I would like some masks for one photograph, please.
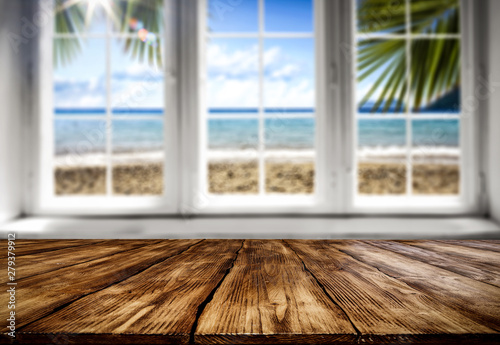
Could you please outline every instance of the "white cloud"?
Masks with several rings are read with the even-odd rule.
[[[264,59],[263,57],[264,65],[267,67],[274,65],[279,62],[283,61],[283,55],[280,48],[278,47],[273,47],[264,51]]]
[[[211,44],[208,49],[207,64],[209,75],[207,86],[207,107],[258,107],[259,84],[257,76],[258,58],[258,46],[253,46],[246,50],[238,50],[230,51],[226,46]],[[279,47],[271,47],[264,52],[263,60],[270,73],[266,76],[264,89],[265,107],[313,107],[315,103],[314,86],[312,80],[300,75],[301,67],[284,54]],[[294,83],[283,79],[294,76]]]
[[[147,79],[151,77],[155,77],[161,75],[162,75],[162,71],[158,70],[147,65],[147,64],[134,63],[130,65],[123,71],[119,71],[115,74],[122,75],[129,77],[140,78]]]
[[[103,107],[106,102],[104,94],[90,94],[86,95],[72,95],[64,97],[56,97],[55,104],[55,108],[96,108]]]
[[[229,52],[227,46],[224,46],[216,44],[210,44],[208,48],[207,57],[207,68],[210,74],[217,75],[222,74],[230,76],[243,76],[257,73],[258,67],[258,47],[255,45],[245,50],[237,50]]]
[[[228,79],[209,83],[207,93],[207,106],[211,108],[224,107],[257,107],[259,103],[258,100],[258,82],[249,80]],[[264,97],[265,107],[313,107],[315,103],[315,95],[314,90],[310,82],[304,79],[298,83],[292,84],[282,80],[274,80],[265,83],[265,93]]]
[[[288,63],[281,68],[276,70],[272,72],[271,77],[276,78],[284,78],[292,76],[294,74],[300,70],[300,68],[295,64]]]
[[[315,95],[313,85],[311,85],[310,81],[304,79],[299,82],[292,84],[282,80],[276,80],[266,83],[265,88],[264,102],[266,107],[314,107],[315,101]]]
[[[209,82],[207,90],[207,103],[208,107],[258,107],[258,82],[255,80],[248,80],[219,78],[215,81]]]

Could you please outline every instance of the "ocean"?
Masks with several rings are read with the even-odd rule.
[[[76,152],[105,152],[106,142],[106,121],[102,118],[105,113],[101,108],[90,110],[56,110],[54,123],[55,141],[55,154],[60,155]],[[265,109],[264,129],[265,147],[271,150],[310,150],[314,149],[316,127],[313,109]],[[248,115],[257,115],[256,109],[210,109],[207,121],[208,150],[244,150],[258,147],[259,119],[248,118]],[[112,112],[121,116],[131,114],[136,116],[149,115],[147,120],[112,120],[112,148],[114,153],[157,151],[162,150],[164,141],[164,130],[161,110],[141,109],[132,112],[118,109]],[[358,148],[386,148],[403,147],[406,143],[406,123],[404,119],[358,119]],[[445,119],[431,120],[422,115],[422,119],[412,121],[412,141],[414,146],[459,148],[459,119]],[[241,119],[223,119],[224,115],[241,115],[246,115]],[[89,117],[85,120],[69,119],[71,114]],[[273,114],[291,114],[291,118],[281,118]],[[312,116],[304,118],[292,118],[298,114]],[[65,119],[60,119],[57,115],[65,115]],[[209,118],[213,113],[218,118]],[[150,118],[158,115],[158,120]]]

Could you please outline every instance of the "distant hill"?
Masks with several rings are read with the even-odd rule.
[[[457,113],[460,108],[460,88],[455,88],[455,89],[444,95],[426,107],[419,111],[425,113],[434,112],[440,112]]]
[[[455,89],[444,95],[440,98],[430,104],[426,107],[420,109],[419,113],[458,113],[460,109],[460,88],[455,88]],[[359,108],[359,113],[382,113],[383,105],[380,106],[376,111],[372,112],[371,110],[375,103],[371,101],[365,103],[363,107]],[[387,113],[394,113],[397,103],[395,100],[391,105],[387,111]]]

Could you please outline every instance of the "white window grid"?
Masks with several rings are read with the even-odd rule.
[[[406,80],[405,112],[400,114],[384,113],[373,113],[369,114],[359,113],[356,94],[357,94],[357,81],[354,82],[353,95],[353,106],[355,117],[353,138],[354,169],[353,180],[354,191],[355,198],[404,197],[418,198],[422,196],[413,193],[413,157],[419,153],[422,149],[421,147],[414,147],[412,129],[414,120],[438,120],[442,119],[451,120],[458,120],[459,126],[459,133],[462,133],[462,111],[461,107],[457,113],[438,113],[440,112],[421,114],[412,112],[411,72],[412,44],[413,40],[422,39],[462,39],[462,28],[459,24],[459,33],[413,33],[411,26],[411,0],[404,0],[405,22],[405,33],[359,32],[357,24],[357,5],[352,6],[353,12],[353,45],[354,49],[353,60],[353,76],[357,76],[357,60],[358,54],[357,42],[360,40],[372,39],[397,40],[405,40]],[[371,195],[359,194],[358,189],[358,158],[357,154],[358,142],[358,119],[371,119],[375,120],[382,119],[404,119],[406,124],[405,134],[406,140],[406,157],[405,161],[406,169],[406,186],[404,195]],[[463,143],[459,134],[459,141],[458,146],[459,152],[459,194],[451,197],[463,198],[464,190],[463,175],[464,171],[462,151]],[[461,3],[459,0],[460,17],[463,15]],[[442,197],[449,198],[449,196],[443,196],[435,194],[430,197]],[[460,66],[464,62],[460,59]],[[459,49],[462,50],[462,44]],[[463,70],[460,68],[460,74]]]
[[[307,38],[314,40],[316,38],[314,24],[312,32],[265,32],[265,0],[258,0],[258,32],[211,32],[205,31],[205,40],[220,38],[251,38],[258,39],[258,54],[259,58],[258,65],[258,110],[257,114],[237,114],[239,115],[227,114],[222,115],[214,114],[210,114],[201,117],[205,123],[209,119],[258,119],[258,146],[256,152],[259,170],[259,181],[258,196],[269,196],[274,193],[266,193],[266,159],[271,156],[265,147],[265,119],[279,119],[283,120],[292,119],[316,119],[316,124],[315,137],[318,137],[317,128],[317,108],[315,103],[315,112],[312,114],[298,114],[282,112],[265,113],[264,108],[264,73],[265,69],[264,58],[264,40],[271,38],[296,39]],[[205,136],[201,165],[205,169],[201,169],[202,186],[205,192],[210,194],[208,190],[208,172],[206,168],[208,161],[206,153],[208,149],[208,143],[207,136]],[[317,139],[314,146],[314,153],[313,162],[316,171],[317,167]],[[314,191],[312,195],[316,194],[318,188],[317,171],[315,174],[315,184]],[[254,155],[247,153],[242,154],[254,158]],[[201,126],[206,132],[207,126]],[[224,196],[229,196],[235,193],[229,193]],[[314,0],[312,2],[313,9],[315,5]],[[206,115],[208,109],[203,109]],[[312,85],[317,85],[314,81]],[[288,194],[281,193],[283,196]]]
[[[51,39],[53,42],[57,39],[79,39],[84,41],[88,39],[104,39],[106,48],[105,57],[106,99],[106,111],[104,115],[72,115],[56,114],[52,113],[52,124],[56,120],[72,120],[85,121],[106,120],[106,148],[105,152],[106,158],[106,190],[105,197],[117,197],[118,195],[113,192],[113,136],[112,124],[114,120],[122,120],[139,121],[150,120],[161,121],[164,127],[166,122],[165,119],[166,113],[164,110],[162,116],[154,115],[133,115],[129,114],[123,115],[113,114],[112,109],[111,73],[112,69],[112,56],[111,49],[112,41],[116,39],[138,38],[137,33],[128,33],[120,32],[114,28],[108,13],[104,11],[103,15],[105,23],[105,32],[85,32],[76,34],[72,33],[57,33],[55,29],[51,30]],[[165,38],[161,32],[155,33],[158,40],[163,41],[161,55],[165,66]],[[164,194],[166,189],[165,172],[165,159],[163,163],[164,168],[163,173],[164,177],[163,190],[162,195],[158,195],[159,198]],[[163,150],[165,153],[167,149],[167,141],[164,137]],[[135,195],[132,197],[156,197],[149,195]],[[69,196],[57,196],[65,199]],[[52,175],[52,185],[55,177]],[[79,197],[71,195],[68,197]],[[56,191],[52,186],[51,190]],[[52,138],[55,138],[54,132]],[[163,109],[165,110],[165,103]],[[55,152],[53,148],[52,152]]]

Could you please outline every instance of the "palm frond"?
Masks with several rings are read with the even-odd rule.
[[[368,39],[358,42],[358,81],[372,80],[372,85],[359,104],[360,107],[364,106],[379,88],[379,94],[370,112],[374,112],[382,108],[385,113],[396,103],[395,112],[400,111],[407,102],[408,96],[407,92],[411,92],[412,110],[418,112],[431,103],[460,86],[460,43],[458,39],[444,38],[424,38],[411,41],[411,53],[410,76],[406,71],[406,47],[403,40],[372,40]],[[459,0],[411,0],[409,8],[411,21],[410,30],[414,33],[434,34],[445,33],[455,34],[459,32]],[[365,32],[406,33],[405,25],[406,9],[405,1],[367,0],[358,0],[358,31]],[[411,89],[407,90],[407,78],[410,78]]]
[[[160,39],[156,39],[155,42],[145,42],[138,37],[137,30],[131,24],[132,20],[142,24],[143,28],[157,37],[162,33],[163,27],[163,0],[110,0],[112,3],[113,15],[108,19],[113,21],[113,30],[135,36],[123,39],[124,52],[129,54],[134,59],[140,62],[147,62],[151,67],[162,68],[162,45]],[[82,44],[82,40],[81,35],[88,29],[85,22],[86,8],[85,2],[72,0],[55,0],[55,28],[57,33],[73,34],[75,38],[67,39],[56,39],[54,43],[54,63],[56,67],[71,62],[81,50]]]

